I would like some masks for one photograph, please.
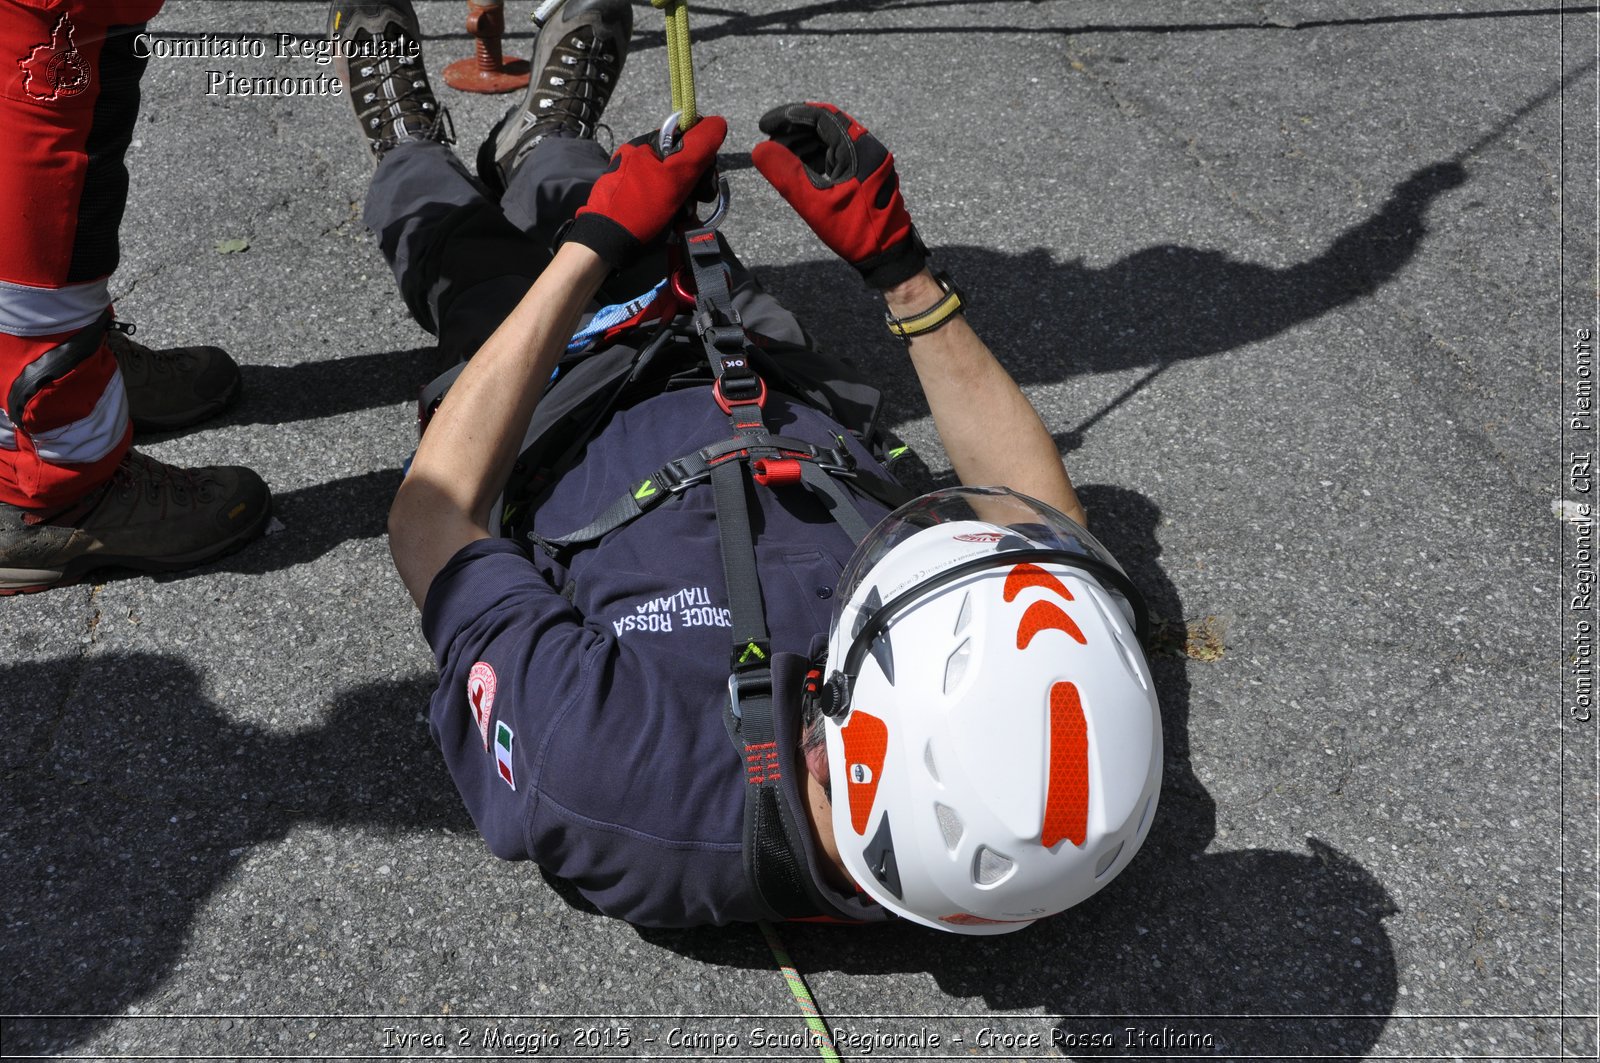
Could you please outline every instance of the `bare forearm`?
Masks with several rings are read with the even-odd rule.
[[[572,244],[564,246],[524,298],[467,365],[434,416],[389,514],[391,552],[403,581],[419,607],[436,573],[464,544],[488,536],[488,515],[504,486],[534,408],[582,310],[604,277],[605,267],[590,249]]]
[[[1081,523],[1087,521],[1054,442],[1033,406],[961,315],[937,330],[911,339],[908,351],[932,412],[937,430],[962,484],[1006,486],[1050,504]],[[932,307],[944,294],[930,273],[925,271],[884,293],[889,311],[897,317],[908,317]]]

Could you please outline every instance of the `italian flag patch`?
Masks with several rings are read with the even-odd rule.
[[[497,769],[502,779],[514,790],[516,789],[512,759],[514,736],[512,729],[503,722],[496,722],[494,744]]]

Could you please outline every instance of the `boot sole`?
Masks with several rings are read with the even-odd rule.
[[[88,574],[109,568],[120,568],[146,573],[182,571],[228,555],[240,549],[262,534],[270,517],[270,506],[264,508],[258,519],[229,538],[186,555],[158,558],[113,556],[100,554],[83,555],[59,569],[0,568],[0,597],[41,592],[79,584]]]

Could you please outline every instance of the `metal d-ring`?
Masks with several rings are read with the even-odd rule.
[[[684,112],[675,110],[663,123],[658,132],[657,143],[659,154],[663,159],[682,148],[682,140],[678,125]],[[726,177],[719,174],[717,178],[717,195],[710,217],[697,223],[696,228],[715,228],[728,213],[730,201],[730,188]]]
[[[730,201],[730,188],[727,178],[719,174],[717,178],[717,186],[718,192],[711,216],[700,222],[699,227],[710,229],[716,227],[728,212]]]

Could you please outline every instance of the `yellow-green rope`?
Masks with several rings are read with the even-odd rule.
[[[698,119],[698,115],[686,0],[652,0],[653,6],[664,9],[667,52],[673,109],[681,114],[679,130],[688,130]]]
[[[841,1058],[832,1042],[828,1029],[803,978],[790,959],[775,930],[771,923],[762,921],[758,925],[812,1036],[812,1041],[823,1060],[835,1063]]]

